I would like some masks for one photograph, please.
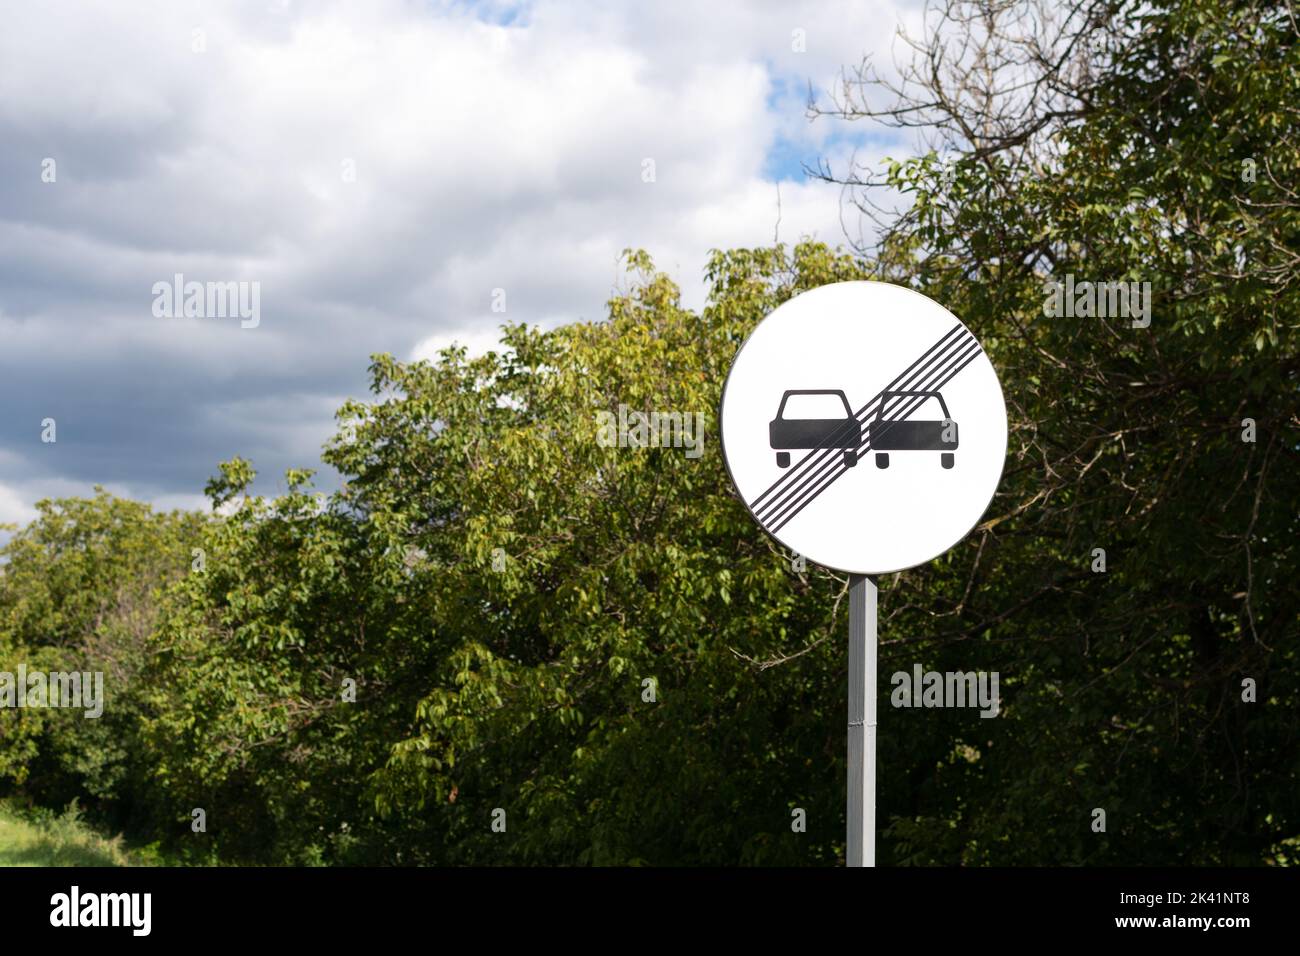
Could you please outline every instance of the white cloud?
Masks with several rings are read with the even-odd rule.
[[[12,523],[20,525],[24,525],[35,517],[36,511],[28,502],[24,496],[17,491],[4,485],[0,485],[0,525]]]
[[[419,341],[406,357],[410,360],[437,361],[440,352],[453,345],[464,346],[471,357],[481,356],[490,351],[502,352],[504,348],[500,341],[500,332],[492,329],[473,328],[438,333]]]
[[[365,3],[92,4],[50,0],[10,11],[0,42],[0,376],[0,398],[16,413],[0,444],[24,448],[31,418],[58,409],[66,480],[112,482],[158,495],[196,495],[220,458],[260,450],[263,475],[301,464],[333,431],[332,402],[363,389],[368,356],[375,351],[426,357],[454,337],[479,350],[492,346],[502,320],[548,325],[603,315],[624,247],[645,247],[683,286],[688,306],[702,304],[702,270],[709,248],[771,243],[777,220],[776,185],[765,173],[771,151],[784,141],[809,157],[845,152],[831,123],[807,124],[802,112],[806,78],[821,88],[868,50],[887,58],[894,26],[914,8],[885,2],[608,5],[577,0],[504,7],[375,0]],[[152,284],[178,273],[200,280],[249,279],[262,283],[262,325],[243,331],[237,321],[157,319],[150,312]],[[839,194],[833,187],[787,180],[781,185],[780,238],[841,241]],[[19,510],[35,491],[8,468],[3,476]],[[48,155],[58,161],[58,182],[41,183],[39,164]],[[490,311],[494,288],[507,289],[507,314]],[[900,152],[896,142],[884,137],[868,145],[869,153]],[[795,29],[805,30],[807,53],[790,49]],[[656,182],[641,181],[645,158],[655,161]],[[205,31],[205,52],[191,49],[195,28]]]

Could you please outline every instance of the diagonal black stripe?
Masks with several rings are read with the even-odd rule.
[[[935,369],[942,369],[952,356],[959,354],[975,340],[968,334],[955,340],[942,350],[925,361],[920,369],[916,363],[890,383],[856,414],[870,417],[875,414],[872,407],[878,404],[884,394],[906,384],[913,388],[932,377]],[[811,485],[821,479],[828,467],[832,468],[842,461],[842,452],[834,451],[828,455],[824,454],[802,471],[797,484],[784,490],[761,507],[753,508],[756,518],[765,523],[782,510],[794,499],[800,498]]]
[[[836,481],[847,471],[847,467],[842,467],[829,475],[813,493],[804,497],[794,508],[781,516],[769,529],[774,533],[782,528]],[[948,375],[935,385],[936,389],[944,387],[946,383],[979,354],[978,349],[970,354],[963,362]],[[866,453],[870,446],[869,440],[857,449],[860,456]],[[905,414],[911,414],[921,403],[917,402],[910,408],[906,410]]]
[[[798,486],[804,484],[810,473],[838,455],[834,446],[850,435],[852,428],[860,428],[872,412],[873,407],[885,392],[894,389],[920,366],[928,366],[934,362],[941,362],[961,345],[963,328],[959,325],[949,330],[906,369],[856,412],[851,419],[830,435],[753,501],[750,506],[757,516],[758,511],[767,509],[798,492]],[[779,501],[766,501],[775,491]]]
[[[771,494],[783,486],[799,479],[801,469],[811,458],[840,440],[846,436],[850,427],[847,422],[837,432],[828,437],[816,448],[812,450],[792,468],[750,503],[751,509],[756,509]],[[959,325],[949,330],[942,336],[889,385],[876,394],[871,400],[854,414],[853,418],[862,424],[861,418],[868,408],[878,400],[884,392],[893,389],[901,378],[909,374],[920,364],[930,358],[937,349],[947,352],[954,343],[946,341],[964,329]]]
[[[848,469],[840,458],[830,462],[830,467],[821,469],[816,479],[817,486],[793,501],[787,501],[785,505],[765,511],[764,525],[777,521],[773,531],[782,526],[799,511],[819,495]],[[938,390],[981,351],[977,342],[972,338],[965,348],[925,383],[926,390]],[[914,411],[925,399],[914,400],[910,407],[900,416],[890,420],[899,420]],[[860,458],[870,446],[870,441],[866,440],[854,452]],[[906,407],[900,404],[899,409]]]
[[[939,391],[976,357],[982,353],[982,348],[972,339],[971,344],[947,363],[947,369],[940,372],[941,380],[917,391]],[[927,396],[910,396],[905,409],[887,421],[891,423],[904,420],[924,402]],[[870,447],[870,440],[865,440],[859,450],[864,451]]]
[[[884,392],[895,387],[899,381],[913,371],[919,364],[928,363],[934,359],[936,350],[946,355],[954,344],[949,340],[953,333],[960,333],[961,327],[957,326],[947,332],[906,370],[861,408],[837,431],[824,439],[818,447],[813,449],[791,469],[760,495],[751,505],[752,510],[771,506],[774,502],[769,501],[765,507],[763,501],[776,492],[779,498],[788,497],[789,493],[808,476],[809,472],[825,462],[836,457],[833,446],[848,436],[850,428],[861,428],[869,414]]]
[[[845,467],[842,454],[835,453],[812,464],[804,474],[804,480],[795,488],[788,490],[766,505],[755,514],[765,525],[803,498],[815,484],[823,483],[827,474],[837,467]],[[902,384],[916,389],[935,379],[958,356],[973,345],[978,349],[978,345],[972,336],[968,335],[955,346],[946,350],[923,368],[901,382],[897,379],[889,385],[885,391],[896,389]],[[865,412],[878,402],[878,398],[863,407]],[[896,396],[889,401],[896,401],[902,397]],[[814,496],[821,490],[812,490]]]
[[[938,390],[943,387],[982,352],[977,343],[975,349],[936,385],[932,390]],[[822,488],[806,500],[790,514],[782,518],[779,523],[770,529],[773,534],[783,527],[817,497],[826,488]],[[825,487],[828,487],[848,470],[847,467],[842,467],[839,472],[833,475],[827,482]],[[870,445],[869,439],[859,449],[859,455],[868,449]],[[919,401],[907,414],[919,407]]]
[[[827,462],[829,467],[822,467],[803,488],[808,489],[792,500],[787,498],[780,503],[764,510],[762,523],[766,525],[780,520],[776,527],[781,526],[834,482],[847,468],[840,456]],[[972,336],[953,357],[923,378],[917,385],[925,385],[925,390],[937,390],[982,350]],[[859,458],[871,444],[868,439],[860,445],[855,453]],[[920,399],[912,404],[903,417],[916,409],[924,399]],[[906,397],[896,396],[905,399],[895,410],[906,407]]]

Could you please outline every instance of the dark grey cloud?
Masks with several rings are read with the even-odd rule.
[[[0,521],[26,517],[39,496],[87,492],[94,483],[165,504],[193,504],[218,462],[237,453],[254,459],[269,493],[286,467],[316,467],[338,403],[365,394],[367,360],[374,351],[425,357],[455,337],[482,346],[503,320],[545,324],[599,316],[617,278],[617,254],[626,246],[647,248],[685,284],[688,302],[700,300],[699,279],[709,247],[769,243],[775,216],[774,184],[763,176],[769,150],[796,142],[814,152],[829,132],[790,117],[789,77],[825,76],[879,42],[868,25],[897,13],[889,2],[830,12],[820,4],[779,4],[759,17],[751,4],[673,4],[613,11],[598,3],[506,5],[247,2],[195,7],[156,0],[130,5],[52,1],[8,10],[0,37],[0,465]],[[161,318],[153,314],[153,285],[178,273],[192,281],[259,283],[261,312],[258,328],[241,329],[238,318]],[[784,184],[782,238],[808,233],[839,240],[837,195],[812,184]],[[791,58],[790,31],[806,29],[809,53]],[[494,288],[507,289],[507,315],[490,311]],[[57,444],[40,442],[45,418],[57,420]],[[655,183],[640,178],[644,158],[656,161]],[[46,158],[56,162],[57,181],[41,180]]]

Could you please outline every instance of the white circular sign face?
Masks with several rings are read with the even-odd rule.
[[[968,534],[984,514],[1000,480],[1007,444],[1007,414],[996,372],[975,338],[953,314],[921,293],[889,283],[862,281],[826,285],[796,296],[761,321],[738,352],[722,392],[721,435],[725,461],[738,492],[758,523],[782,545],[820,565],[852,573],[879,574],[910,568],[941,555]]]

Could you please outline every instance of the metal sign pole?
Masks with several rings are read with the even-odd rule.
[[[846,864],[850,866],[875,866],[876,724],[877,704],[877,586],[868,575],[851,574],[849,588],[848,801]]]

